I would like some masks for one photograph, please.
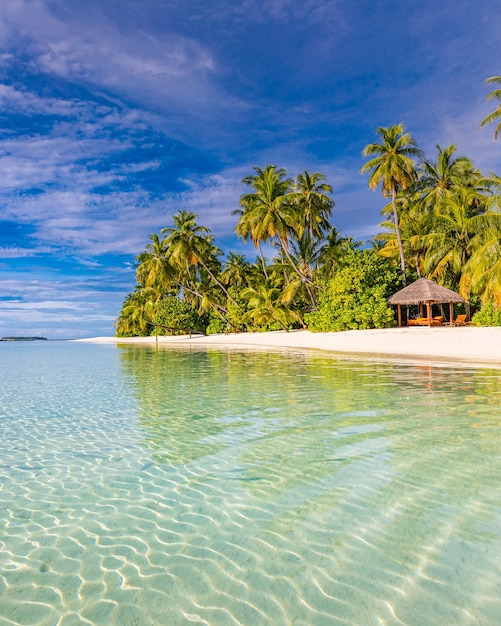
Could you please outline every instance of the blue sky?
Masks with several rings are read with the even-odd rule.
[[[367,178],[359,174],[364,146],[376,139],[375,128],[402,122],[431,158],[437,145],[455,144],[483,170],[501,172],[501,142],[493,142],[493,128],[477,130],[479,122],[495,105],[487,102],[486,77],[501,74],[501,12],[498,0],[387,1],[361,0],[241,0],[219,0],[1,0],[0,13],[0,336],[29,334],[58,338],[110,335],[123,298],[135,287],[133,260],[148,241],[149,235],[170,224],[172,215],[182,208],[196,212],[224,251],[241,251],[253,260],[256,252],[234,238],[235,217],[231,215],[244,191],[240,181],[257,165],[276,164],[294,175],[305,169],[324,172],[334,189],[333,224],[346,235],[368,241],[378,230],[382,197],[367,189]]]

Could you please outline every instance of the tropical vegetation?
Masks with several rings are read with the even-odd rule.
[[[371,241],[363,244],[341,234],[331,222],[334,207],[333,190],[323,173],[304,170],[293,177],[283,168],[272,165],[256,167],[242,181],[245,190],[235,211],[235,234],[244,242],[252,243],[257,257],[250,261],[240,253],[229,252],[226,258],[209,230],[192,211],[181,210],[173,216],[172,223],[153,235],[136,258],[136,287],[124,300],[116,325],[118,336],[187,332],[219,332],[285,330],[307,327],[314,331],[386,327],[396,324],[393,311],[386,304],[387,297],[411,280],[424,276],[459,292],[478,312],[473,319],[477,324],[501,324],[501,178],[493,173],[483,174],[466,155],[459,154],[455,145],[436,146],[436,155],[426,156],[402,124],[377,128],[378,141],[368,144],[362,154],[369,159],[361,165],[361,172],[368,175],[368,186],[374,190],[379,187],[389,202],[382,207],[381,229]],[[480,127],[496,122],[495,139],[501,131],[501,105],[481,122]],[[501,102],[501,89],[495,89],[488,97]],[[501,76],[489,78],[488,82],[501,86]]]

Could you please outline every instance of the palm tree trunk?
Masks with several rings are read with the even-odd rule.
[[[236,326],[229,321],[226,316],[228,312],[225,308],[218,304],[214,302],[209,302],[212,309],[223,321],[227,323],[229,327],[237,328],[240,332],[242,329]],[[185,290],[201,299],[204,297],[198,291],[185,286],[184,287]]]
[[[402,282],[404,288],[406,285],[405,260],[403,247],[401,237],[399,225],[399,221],[396,203],[396,187],[397,186],[393,185],[392,190],[392,205],[394,217],[396,237],[397,237],[402,275]]]
[[[201,300],[202,300],[204,296],[195,289],[189,287],[180,283],[177,283],[182,286],[184,291],[188,291],[187,292],[192,294]],[[227,315],[227,311],[223,306],[211,301],[210,300],[210,304],[214,309],[216,308],[223,312]]]
[[[204,268],[212,279],[220,288],[231,301],[239,308],[241,308],[240,306],[229,293],[227,289],[220,283],[208,267],[203,261],[201,258],[196,255],[198,260],[200,263]]]
[[[279,243],[282,250],[285,254],[288,260],[296,274],[305,282],[311,282],[308,278],[300,269],[295,263],[293,259],[288,250],[287,241],[280,237],[279,238]]]
[[[303,273],[299,267],[297,267],[293,259],[288,250],[287,242],[280,237],[279,238],[279,243],[282,249],[291,265],[293,269],[300,278],[305,285],[308,294],[312,303],[313,307],[317,308],[317,304],[316,299],[310,286],[314,283]]]
[[[236,326],[230,322],[227,318],[217,306],[216,305],[213,309],[216,314],[226,323],[229,329],[233,328],[234,329],[239,330],[237,331],[242,332],[242,329],[237,326]]]
[[[260,243],[259,239],[257,242],[257,246],[263,270],[263,273],[267,281],[269,278],[266,268],[266,266],[265,262]]]
[[[272,319],[276,321],[281,327],[285,332],[289,332],[288,328],[283,324],[281,320],[276,317],[272,314]]]

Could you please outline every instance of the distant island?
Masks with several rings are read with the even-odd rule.
[[[1,337],[0,341],[28,341],[47,340],[47,338],[43,337]]]

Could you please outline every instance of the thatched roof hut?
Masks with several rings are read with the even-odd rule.
[[[426,278],[421,278],[392,295],[387,301],[390,305],[396,305],[398,310],[398,323],[401,327],[401,305],[426,305],[427,309],[427,314],[426,318],[428,327],[432,325],[431,308],[433,304],[449,303],[450,313],[450,322],[453,322],[453,303],[464,303],[465,301],[459,294],[432,281]]]

